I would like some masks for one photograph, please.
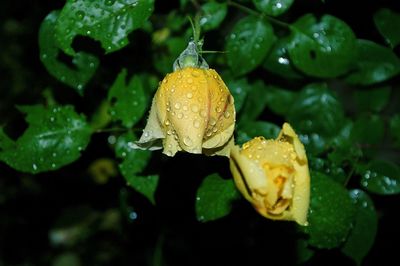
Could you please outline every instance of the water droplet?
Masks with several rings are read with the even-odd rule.
[[[84,12],[80,10],[76,12],[76,17],[80,20],[84,19],[85,15],[85,12]]]
[[[87,35],[91,35],[91,31],[89,29],[86,33]]]
[[[283,7],[282,3],[278,2],[277,4],[276,2],[276,7],[277,9],[281,9]]]
[[[230,36],[230,37],[233,41],[236,37],[236,34],[232,33]]]
[[[132,221],[137,219],[138,217],[137,213],[133,211],[131,212],[130,212],[128,216],[131,221],[132,219]]]
[[[192,82],[193,84],[193,79],[191,78],[190,77],[187,81],[187,83],[191,84]]]
[[[178,119],[182,119],[183,118],[183,114],[181,113],[180,112],[177,116]]]
[[[166,127],[167,126],[170,125],[170,121],[167,119],[165,122]]]
[[[199,128],[200,126],[200,121],[198,120],[194,120],[193,124],[195,128]]]
[[[177,109],[180,109],[181,105],[180,103],[175,103],[174,107]]]
[[[207,112],[205,110],[201,110],[200,115],[205,118],[207,117]]]
[[[37,165],[34,163],[32,166],[33,170],[36,171],[37,169]]]
[[[50,121],[53,122],[55,121],[55,118],[54,117],[50,117]]]
[[[47,58],[47,54],[42,54],[42,59],[46,59]]]
[[[55,168],[56,166],[55,162],[54,164],[53,162],[51,165],[52,168]]]
[[[200,199],[200,197],[196,197],[196,200],[199,201]]]
[[[115,0],[105,0],[105,5],[110,6],[114,4],[115,2]]]
[[[228,119],[230,116],[230,114],[227,110],[224,114],[224,117]]]
[[[209,123],[209,124],[213,126],[216,125],[216,120],[214,118],[210,118]]]
[[[189,136],[185,136],[187,137],[184,137],[183,142],[186,146],[190,146],[194,143],[193,142]]]
[[[192,105],[191,108],[192,112],[197,113],[199,111],[199,107],[196,105]]]
[[[114,144],[116,143],[116,137],[114,135],[110,135],[107,140],[109,144],[113,145]]]
[[[186,96],[189,100],[190,99],[193,97],[193,94],[189,92],[189,93],[186,94]]]
[[[222,112],[222,109],[220,107],[216,107],[216,112],[218,113]]]

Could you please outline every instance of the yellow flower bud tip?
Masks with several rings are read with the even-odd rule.
[[[296,222],[301,225],[307,225],[307,218],[310,196],[310,178],[307,159],[304,147],[295,132],[289,124],[285,123],[277,139],[273,140],[267,140],[262,137],[257,137],[244,144],[242,148],[235,146],[231,149],[230,168],[236,185],[245,198],[249,201],[260,214],[267,218],[275,220],[291,220]]]
[[[133,147],[147,149],[159,149],[163,148],[163,153],[169,156],[174,156],[177,151],[185,151],[191,153],[203,153],[209,155],[220,155],[229,156],[230,149],[233,145],[233,134],[235,123],[235,116],[234,100],[225,84],[215,70],[190,67],[185,67],[167,75],[159,85],[159,87],[153,99],[152,105],[148,119],[147,124],[141,137]]]

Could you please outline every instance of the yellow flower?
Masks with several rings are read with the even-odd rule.
[[[154,97],[146,126],[141,137],[135,146],[140,148],[157,149],[163,148],[163,153],[173,157],[177,151],[182,150],[191,153],[204,153],[208,155],[223,155],[228,156],[233,143],[233,133],[235,125],[235,111],[233,98],[224,82],[215,70],[209,69],[205,62],[198,68],[193,62],[193,57],[198,55],[188,55],[186,50],[186,54],[175,62],[176,70],[166,76],[160,84]]]
[[[304,147],[300,140],[290,125],[286,122],[276,140],[267,140],[262,137],[257,137],[244,144],[241,149],[237,146],[231,149],[230,168],[232,173],[237,187],[244,196],[254,207],[264,217],[276,220],[292,220],[301,225],[307,225],[307,216],[309,204],[310,192],[310,178],[307,159]]]

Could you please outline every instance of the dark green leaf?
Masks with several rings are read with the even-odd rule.
[[[302,133],[317,134],[324,136],[335,136],[342,126],[344,121],[344,113],[341,104],[325,83],[313,83],[305,87],[300,91],[295,100],[290,107],[287,117],[294,127],[297,130]]]
[[[229,214],[232,207],[232,203],[235,199],[239,198],[239,194],[232,179],[226,180],[222,179],[218,174],[213,174],[208,176],[204,179],[197,192],[196,205],[196,211],[197,219],[202,222],[205,222],[218,219]]]
[[[253,0],[254,5],[255,5],[258,10],[267,14],[267,15],[276,16],[280,15],[287,11],[291,6],[293,4],[294,0]]]
[[[335,17],[328,15],[323,15],[319,23],[314,15],[308,14],[300,18],[292,25],[291,44],[288,51],[293,64],[299,69],[308,75],[323,78],[330,78],[339,76],[347,72],[354,63],[356,58],[357,51],[356,38],[350,27],[344,22]]]
[[[236,113],[239,113],[245,101],[246,97],[248,93],[251,89],[251,86],[246,78],[236,79],[234,79],[230,77],[231,78],[224,79],[226,82],[226,84],[230,91],[234,99],[234,101]]]
[[[355,91],[354,95],[357,107],[358,110],[362,112],[369,111],[380,112],[387,104],[389,100],[391,92],[391,88],[389,87],[383,87],[379,88],[366,90],[359,90]]]
[[[103,1],[81,0],[68,0],[64,6],[57,20],[55,35],[61,49],[66,53],[73,56],[75,52],[71,45],[74,38],[78,35],[87,36],[101,42],[102,47],[109,53],[120,49],[128,44],[128,34],[142,25],[152,13],[154,4],[154,0],[107,0]]]
[[[400,116],[399,114],[395,114],[390,120],[390,133],[395,143],[399,148],[400,146]]]
[[[296,260],[297,264],[302,264],[306,262],[310,259],[312,258],[315,253],[315,251],[308,246],[308,242],[306,240],[302,239],[297,239],[296,244]]]
[[[159,177],[158,175],[139,176],[133,175],[126,175],[128,176],[124,176],[127,182],[127,184],[143,195],[153,204],[155,204],[155,193],[158,185]]]
[[[398,29],[398,25],[400,25],[400,14],[386,8],[380,8],[374,15],[374,21],[377,28],[381,34],[385,39],[385,40],[391,47],[392,48],[396,47],[400,42],[400,33]]]
[[[250,122],[245,122],[242,124],[240,126],[237,133],[237,140],[236,138],[237,143],[242,144],[257,136],[262,136],[266,138],[267,139],[275,139],[278,135],[281,129],[276,125],[268,122],[260,121],[248,121]]]
[[[40,27],[39,34],[39,40],[40,58],[49,73],[60,81],[68,85],[77,90],[79,94],[83,94],[84,87],[86,84],[92,77],[95,73],[99,64],[98,58],[85,52],[81,52],[75,53],[72,60],[72,64],[77,68],[75,70],[57,59],[61,51],[60,50],[54,36],[55,28],[55,24],[59,14],[59,11],[53,11],[45,18]]]
[[[325,173],[327,175],[332,179],[340,184],[344,184],[346,182],[347,176],[343,169],[337,164],[328,160],[320,158],[316,158],[311,156],[309,156],[309,163],[310,167],[313,171],[317,171],[321,173]]]
[[[267,99],[267,107],[275,113],[281,115],[286,116],[290,109],[290,107],[297,98],[297,93],[287,90],[283,89],[273,86],[268,86],[267,91],[266,89]]]
[[[312,172],[311,187],[311,199],[308,220],[310,225],[303,229],[309,234],[309,244],[318,248],[326,248],[328,249],[337,247],[344,242],[351,228],[354,214],[354,206],[348,193],[345,188],[324,174],[316,172]]]
[[[126,84],[126,77],[127,73],[126,68],[119,73],[117,78],[109,91],[108,96],[108,100],[111,104],[110,112],[111,116],[114,120],[121,120],[123,125],[128,128],[132,127],[134,125],[141,119],[144,114],[146,110],[146,97],[144,92],[143,85],[139,76],[135,76],[131,78],[128,84]]]
[[[305,146],[307,152],[314,155],[317,155],[325,151],[325,150],[327,146],[325,138],[324,138],[319,134],[315,133],[311,133],[309,134],[300,134],[298,135],[301,141]]]
[[[164,74],[172,72],[173,68],[173,64],[176,59],[180,54],[186,47],[187,45],[187,41],[185,38],[181,37],[171,37],[166,40],[165,45],[167,47],[162,47],[162,49],[158,52],[154,53],[153,58],[154,65],[157,70],[161,73]]]
[[[297,79],[302,77],[294,68],[291,60],[288,53],[289,42],[289,38],[285,37],[278,40],[274,45],[268,54],[262,66],[269,71],[282,77],[287,78]]]
[[[246,122],[257,119],[257,118],[263,111],[266,105],[268,96],[267,91],[268,91],[268,87],[266,87],[262,81],[256,81],[255,83],[251,84],[251,89],[248,94],[242,110],[240,118],[240,122]]]
[[[356,67],[357,66],[356,70],[345,79],[351,84],[369,85],[387,80],[399,74],[400,72],[400,60],[390,49],[375,43],[371,41],[365,40],[358,40],[358,52],[359,50]]]
[[[220,3],[212,1],[213,2],[208,2],[204,4],[201,8],[203,13],[200,19],[200,26],[201,24],[203,31],[207,31],[218,28],[218,27],[222,22],[226,16],[227,12],[227,4],[225,3]]]
[[[372,161],[360,171],[362,175],[361,181],[361,185],[366,189],[371,192],[379,194],[386,195],[396,194],[400,193],[400,170],[399,166],[387,161],[376,160]]]
[[[361,115],[355,122],[353,128],[351,132],[351,138],[353,141],[353,143],[366,144],[376,144],[380,143],[383,139],[384,135],[385,124],[381,116],[375,115]]]
[[[138,138],[131,133],[127,133],[120,136],[116,142],[115,151],[118,158],[122,158],[123,162],[119,165],[120,169],[122,175],[127,179],[140,173],[144,170],[151,156],[151,152],[150,151],[134,149],[132,147],[134,141]]]
[[[57,169],[74,161],[80,157],[80,152],[85,149],[89,142],[92,131],[88,125],[84,116],[77,114],[74,110],[72,106],[54,106],[46,108],[40,105],[33,106],[23,106],[17,107],[20,111],[27,114],[26,120],[28,124],[27,130],[15,142],[11,147],[10,139],[4,138],[4,134],[0,134],[1,139],[1,143],[0,159],[15,169],[23,172],[36,173],[53,170]],[[3,143],[7,144],[3,148]]]
[[[276,39],[271,25],[266,21],[256,17],[248,16],[238,21],[233,28],[226,42],[227,58],[227,63],[235,75],[243,75],[253,70],[262,62],[275,41]]]
[[[350,191],[350,196],[352,199],[356,209],[354,218],[353,227],[345,243],[341,249],[343,253],[352,258],[360,265],[363,259],[368,253],[374,242],[377,229],[377,225],[378,221],[377,216],[372,199],[362,190],[355,189]]]

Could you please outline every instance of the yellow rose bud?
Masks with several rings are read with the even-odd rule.
[[[301,225],[307,225],[307,216],[309,204],[310,192],[310,178],[307,159],[304,147],[295,132],[289,124],[285,123],[277,139],[275,140],[267,140],[262,137],[257,137],[244,144],[241,149],[237,146],[231,148],[230,167],[236,185],[245,198],[249,201],[260,214],[267,218],[278,220],[292,220]]]
[[[228,156],[230,149],[233,145],[233,134],[235,123],[235,115],[234,100],[227,87],[216,71],[204,66],[204,61],[202,67],[193,67],[192,57],[188,57],[185,53],[185,58],[175,64],[190,65],[182,68],[178,67],[174,72],[167,75],[160,84],[153,100],[147,124],[141,137],[135,145],[142,148],[157,149],[163,148],[163,153],[173,157],[177,151],[182,150],[191,153],[204,153],[208,155],[223,155]]]

